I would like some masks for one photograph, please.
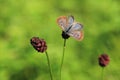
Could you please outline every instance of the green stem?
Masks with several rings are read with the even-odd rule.
[[[102,80],[104,80],[104,73],[103,75],[104,71],[104,68],[102,68],[101,77],[102,75]]]
[[[52,72],[51,68],[50,61],[47,51],[46,52],[45,51],[48,63],[49,69],[51,80],[53,80]]]
[[[61,80],[62,68],[64,60],[64,56],[66,44],[66,39],[64,39],[63,51],[61,63],[60,72],[60,80]]]

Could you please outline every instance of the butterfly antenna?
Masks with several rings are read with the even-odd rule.
[[[66,45],[66,39],[64,39],[63,51],[61,63],[60,72],[60,80],[61,80],[62,69],[64,60],[64,57]]]

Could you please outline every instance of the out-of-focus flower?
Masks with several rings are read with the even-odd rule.
[[[106,54],[101,54],[98,59],[99,60],[99,64],[101,67],[105,67],[109,64],[110,60],[109,56]]]
[[[30,41],[32,46],[39,52],[43,52],[42,53],[47,50],[47,46],[46,43],[44,39],[39,39],[39,37],[32,37]]]

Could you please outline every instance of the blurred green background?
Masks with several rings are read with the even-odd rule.
[[[60,16],[65,15],[65,16],[72,15],[76,18],[74,19],[84,25],[84,33],[85,35],[83,41],[79,42],[72,38],[67,39],[67,44],[63,69],[62,74],[62,80],[101,80],[101,68],[98,64],[98,56],[103,53],[107,53],[110,57],[110,64],[105,68],[104,73],[104,80],[120,80],[120,24],[120,0],[0,0],[0,80],[50,80],[49,72],[46,57],[44,53],[42,54],[34,50],[30,43],[30,39],[34,36],[40,37],[45,39],[49,48],[47,50],[49,55],[54,76],[54,80],[59,80],[59,74],[60,62],[62,54],[63,44],[63,40],[61,37],[61,30],[56,23],[56,19]]]

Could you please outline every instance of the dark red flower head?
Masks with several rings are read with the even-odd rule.
[[[31,41],[31,45],[39,52],[43,52],[42,53],[47,50],[47,46],[45,41],[43,39],[39,39],[39,37],[33,37],[32,39],[31,37],[30,43]]]
[[[108,55],[106,54],[101,54],[98,59],[99,61],[99,65],[102,67],[104,67],[108,65],[110,61],[110,59]]]

